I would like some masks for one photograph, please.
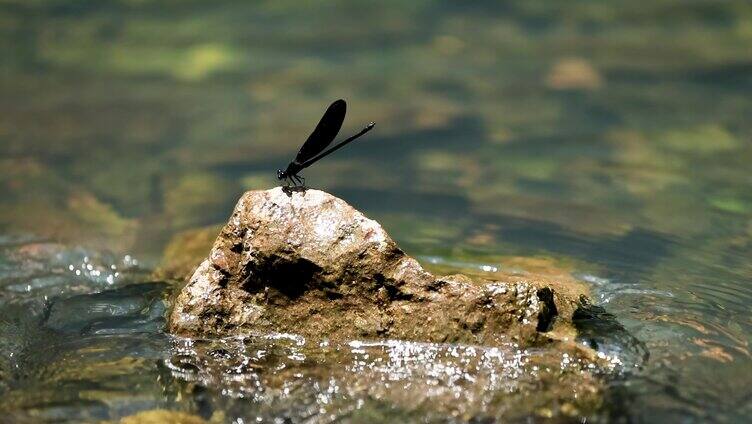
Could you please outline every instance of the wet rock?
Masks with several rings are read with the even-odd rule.
[[[134,284],[98,293],[77,295],[52,301],[45,324],[47,328],[60,332],[86,334],[122,334],[149,331],[157,331],[163,327],[165,310],[162,295],[167,284],[155,282]]]
[[[468,343],[490,345],[512,342],[525,346],[548,344],[555,341],[573,342],[576,333],[571,320],[583,290],[553,279],[508,275],[493,281],[474,279],[462,275],[436,276],[424,270],[418,262],[404,253],[377,222],[369,219],[342,200],[317,190],[287,192],[280,187],[266,191],[248,191],[239,201],[228,223],[222,230],[211,251],[176,298],[169,320],[169,330],[180,335],[211,335],[234,334],[252,331],[294,333],[306,337],[344,341],[356,338]]]
[[[592,304],[589,299],[582,297],[579,305],[572,318],[578,333],[578,339],[587,344],[592,348],[598,350],[598,356],[611,355],[611,361],[617,361],[622,364],[628,364],[633,367],[640,367],[648,361],[650,354],[648,348],[643,342],[632,335],[621,323],[617,321],[615,316],[609,313],[602,307]]]

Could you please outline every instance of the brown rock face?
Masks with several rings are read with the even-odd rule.
[[[389,338],[433,342],[458,342],[491,345],[510,341],[530,345],[571,338],[575,333],[570,320],[582,291],[577,287],[563,286],[555,281],[533,280],[510,276],[498,281],[475,281],[461,275],[437,277],[424,270],[417,261],[403,253],[378,223],[366,217],[342,200],[317,190],[287,192],[279,187],[266,191],[251,191],[244,194],[215,242],[208,258],[203,261],[175,300],[168,324],[172,332],[185,335],[217,335],[256,331],[292,332],[306,337],[345,340],[356,338]]]

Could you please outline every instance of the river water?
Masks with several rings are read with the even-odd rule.
[[[285,167],[331,100],[346,98],[349,110],[342,132],[354,133],[371,120],[378,124],[366,137],[304,172],[309,184],[343,198],[379,222],[410,253],[431,269],[446,271],[567,272],[590,285],[594,299],[645,345],[650,360],[612,382],[609,412],[584,418],[607,421],[662,422],[743,422],[752,412],[752,314],[752,48],[752,5],[746,1],[514,1],[459,4],[423,0],[410,2],[80,1],[0,1],[0,365],[0,412],[18,422],[115,420],[147,409],[173,409],[218,422],[257,419],[326,422],[460,420],[494,405],[488,391],[523,394],[525,359],[535,352],[472,350],[467,347],[385,344],[311,348],[292,335],[259,335],[246,339],[211,341],[175,339],[162,332],[167,283],[151,281],[174,235],[223,223],[242,191],[274,187],[276,169]],[[376,393],[339,394],[337,387],[355,387],[350,377],[365,374],[372,380],[416,383],[413,395],[433,381],[448,394],[461,388],[469,394],[448,413],[391,405]],[[338,352],[350,368],[335,372],[313,360],[324,348]],[[473,358],[461,364],[479,385],[456,385],[450,374],[456,357]],[[523,397],[512,417],[546,417],[551,413]],[[281,380],[292,385],[282,394],[256,388]],[[242,372],[233,380],[232,368],[271,370],[268,374]],[[405,358],[436,365],[412,369]],[[374,358],[384,358],[390,366],[378,368]],[[302,370],[285,376],[284,367]]]

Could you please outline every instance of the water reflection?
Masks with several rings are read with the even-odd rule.
[[[531,408],[551,408],[547,413],[556,416],[577,414],[576,410],[594,402],[595,381],[568,377],[570,373],[578,374],[595,370],[610,374],[624,366],[618,356],[600,353],[601,363],[589,362],[566,353],[552,357],[544,351],[521,349],[514,345],[495,347],[418,343],[393,340],[381,342],[354,341],[341,345],[325,342],[308,342],[297,336],[279,334],[206,340],[174,339],[171,358],[164,363],[178,380],[198,383],[223,396],[210,398],[213,406],[241,417],[267,421],[283,418],[296,422],[311,419],[317,422],[371,420],[375,422],[389,422],[382,410],[387,404],[391,416],[403,420],[459,420],[525,417]],[[540,384],[551,379],[566,383],[562,390],[546,388]],[[526,399],[524,408],[518,404],[521,398]]]

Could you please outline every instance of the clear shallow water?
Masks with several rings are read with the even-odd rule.
[[[350,102],[344,131],[353,132],[372,119],[378,123],[373,134],[305,172],[309,184],[337,194],[382,223],[409,253],[442,270],[482,270],[483,266],[535,271],[532,261],[509,262],[514,256],[554,258],[552,264],[590,283],[596,299],[646,345],[651,355],[644,372],[617,383],[624,399],[623,413],[638,421],[738,421],[750,414],[752,265],[752,145],[750,141],[752,12],[747,2],[661,1],[646,4],[607,2],[510,2],[460,7],[431,2],[391,3],[379,5],[220,2],[215,4],[144,2],[4,2],[0,8],[0,231],[4,245],[25,245],[17,236],[61,241],[71,250],[57,263],[57,252],[41,252],[37,266],[19,265],[8,252],[0,259],[4,319],[29,331],[5,333],[2,340],[28,354],[16,369],[53,368],[56,359],[32,342],[40,324],[24,314],[49,302],[148,280],[148,271],[160,262],[166,241],[180,231],[223,222],[242,190],[275,186],[274,171],[287,163],[329,102],[341,96]],[[127,333],[94,339],[75,336],[61,352],[96,351],[99,343],[136,346],[132,357],[147,369],[163,360],[170,342],[150,317],[130,317],[127,306],[120,318],[103,318],[105,331]],[[54,398],[59,416],[73,418],[79,398]],[[139,392],[160,393],[167,387],[145,372]],[[156,308],[147,294],[121,295],[142,309]],[[135,405],[132,380],[124,379],[122,405]],[[38,391],[47,370],[34,386],[14,391],[21,399]],[[104,265],[93,279],[84,258]],[[119,407],[90,402],[105,415]],[[127,279],[113,277],[121,269],[130,269]],[[165,396],[164,407],[180,403]],[[124,262],[126,253],[141,263]]]

